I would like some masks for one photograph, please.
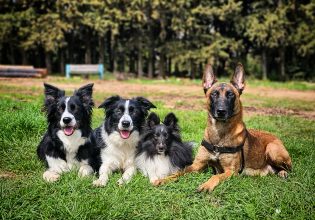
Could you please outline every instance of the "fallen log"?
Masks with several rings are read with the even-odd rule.
[[[0,65],[0,76],[7,77],[30,77],[43,78],[47,76],[47,69],[35,68],[32,66],[23,66],[5,65]]]

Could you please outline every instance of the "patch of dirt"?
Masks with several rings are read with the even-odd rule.
[[[244,107],[244,111],[245,115],[249,116],[256,115],[279,115],[296,116],[311,120],[315,120],[315,112],[313,111],[301,111],[284,109],[276,108],[264,108],[248,107]]]
[[[78,83],[56,82],[57,77],[48,77],[44,79],[26,78],[0,78],[0,84],[9,86],[38,87],[38,93],[43,92],[43,82],[50,83],[67,90],[77,89],[81,85],[93,82],[94,84],[95,93],[104,95],[103,99],[109,95],[119,94],[120,96],[127,97],[135,96],[139,95],[144,96],[154,101],[160,101],[167,107],[172,109],[191,110],[201,110],[205,108],[205,103],[203,91],[201,87],[193,84],[189,85],[148,84],[131,83],[123,81],[109,80],[105,81],[101,80],[88,80]],[[315,91],[301,91],[282,89],[277,89],[264,87],[254,88],[247,86],[244,92],[245,93],[266,97],[275,98],[297,100],[303,100],[311,102],[315,102]],[[268,115],[272,115],[276,114],[283,115],[292,115],[302,117],[308,119],[315,120],[315,111],[304,111],[276,108],[267,108],[245,107],[245,115],[255,115],[259,114]],[[61,76],[60,80],[65,80]],[[30,92],[36,94],[37,91]],[[97,103],[101,101],[96,99]],[[253,101],[259,101],[259,99]]]
[[[17,176],[15,173],[6,171],[0,171],[0,179],[10,179],[18,177]]]

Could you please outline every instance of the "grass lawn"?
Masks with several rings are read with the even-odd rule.
[[[50,184],[43,181],[42,176],[44,165],[37,159],[36,148],[46,128],[46,123],[44,115],[41,111],[43,99],[42,92],[35,89],[22,87],[17,90],[0,85],[0,165],[0,215],[2,219],[33,219],[37,218],[50,219],[81,219],[85,218],[102,219],[247,219],[315,219],[315,213],[315,125],[314,121],[290,116],[245,116],[247,127],[266,130],[274,133],[279,136],[287,148],[292,158],[293,164],[293,170],[286,181],[275,176],[257,177],[236,176],[220,185],[211,193],[196,193],[196,188],[212,175],[211,169],[199,174],[191,174],[180,178],[178,182],[171,183],[157,188],[151,186],[148,180],[139,173],[132,180],[129,184],[119,187],[116,183],[121,174],[116,173],[111,177],[107,186],[103,188],[96,188],[92,186],[92,181],[97,177],[79,178],[76,171],[64,174],[57,183]],[[206,112],[202,110],[175,110],[167,108],[163,102],[158,102],[156,112],[163,117],[170,111],[174,111],[179,118],[184,140],[191,140],[200,143],[206,123]],[[99,126],[103,119],[103,112],[95,108],[93,118],[93,128]],[[285,108],[290,105],[284,100],[276,103]],[[101,95],[96,92],[95,96],[96,102],[101,102]],[[250,107],[250,102],[244,104]],[[83,84],[79,80],[76,84]]]

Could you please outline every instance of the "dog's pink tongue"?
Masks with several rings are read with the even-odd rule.
[[[74,130],[74,128],[72,127],[65,127],[64,130],[65,135],[69,136],[73,134]]]
[[[125,139],[129,138],[130,134],[130,131],[126,130],[120,130],[120,134],[123,139]]]

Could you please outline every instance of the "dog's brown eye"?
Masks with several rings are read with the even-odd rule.
[[[219,92],[215,91],[211,93],[211,96],[215,98],[216,97],[218,96],[218,93]]]
[[[134,107],[129,107],[129,113],[133,113],[134,111]]]
[[[74,111],[76,107],[74,106],[76,105],[72,104],[70,106],[70,110],[73,111]]]
[[[59,113],[60,112],[63,112],[65,109],[65,104],[61,104],[58,108]]]
[[[226,96],[229,97],[234,97],[234,93],[229,91],[227,93],[226,91]]]

